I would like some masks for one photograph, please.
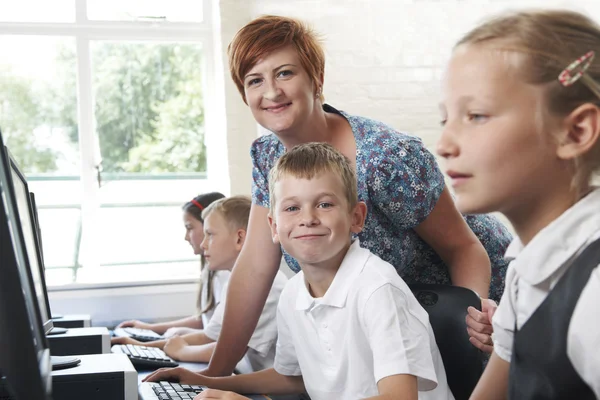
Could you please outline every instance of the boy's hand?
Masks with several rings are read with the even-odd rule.
[[[111,340],[111,345],[120,344],[145,345],[145,344],[134,339],[130,337],[112,337]]]
[[[493,300],[487,299],[481,299],[482,303],[482,312],[473,307],[469,307],[467,317],[466,315],[467,330],[470,337],[469,339],[472,344],[479,349],[487,353],[492,353],[493,349],[493,342],[491,336],[493,329],[491,322],[493,316],[498,306]]]
[[[174,368],[160,368],[143,379],[143,382],[150,382],[167,381],[178,382],[181,384],[206,385],[207,378],[182,367],[176,367]]]
[[[200,330],[196,329],[187,327],[174,327],[167,329],[163,335],[163,337],[167,338],[175,336],[181,336],[186,334],[198,332]]]
[[[164,345],[163,350],[168,356],[176,360],[181,360],[181,354],[184,349],[190,345],[180,336],[176,336],[167,340],[166,344]]]
[[[204,391],[195,397],[194,396],[194,400],[209,399],[235,400],[247,400],[248,398],[244,396],[231,392],[224,391],[213,389],[209,389]]]

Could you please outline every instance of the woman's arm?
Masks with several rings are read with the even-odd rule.
[[[494,352],[493,352],[489,362],[471,396],[469,400],[506,400],[508,392],[509,368],[510,364],[501,358]]]
[[[454,285],[470,288],[476,292],[483,298],[488,298],[491,273],[490,260],[484,247],[469,227],[462,216],[456,208],[455,204],[447,188],[445,188],[432,211],[422,223],[415,227],[417,234],[430,245],[448,266],[451,279]]]
[[[251,208],[246,239],[242,250],[235,264],[229,282],[223,324],[219,338],[208,368],[202,373],[208,376],[221,376],[230,375],[239,361],[244,356],[249,341],[255,328],[269,293],[271,286],[279,268],[281,257],[281,251],[279,246],[273,243],[267,218],[268,214],[267,208],[253,204]]]

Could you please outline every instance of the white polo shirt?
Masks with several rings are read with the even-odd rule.
[[[231,272],[228,270],[219,270],[214,273],[212,281],[214,300],[215,307],[199,316],[202,320],[203,327],[206,327],[212,317],[217,305],[226,297],[221,295],[226,294],[222,289],[227,285]],[[205,267],[202,271],[201,276],[203,283],[200,295],[201,297],[200,311],[205,308],[208,301],[208,285],[204,282],[207,282],[209,269]]]
[[[257,371],[273,367],[275,355],[275,350],[277,339],[277,305],[281,294],[288,280],[286,276],[280,271],[278,271],[255,329],[252,336],[249,341],[246,356],[253,370]],[[213,340],[218,340],[222,327],[224,316],[228,283],[223,288],[219,305],[215,308],[214,313],[209,323],[204,327],[204,332],[207,337]]]
[[[571,265],[573,260],[590,244],[600,237],[600,189],[595,189],[536,235],[527,246],[523,246],[519,239],[515,238],[507,250],[506,257],[512,259],[507,271],[505,289],[500,304],[493,317],[494,338],[494,350],[504,361],[511,362],[515,321],[519,330],[540,305]],[[600,268],[597,267],[593,272],[578,301],[570,321],[567,340],[567,354],[576,371],[594,392],[596,397],[600,399]]]
[[[281,296],[277,314],[279,335],[274,367],[277,372],[284,375],[302,375],[307,390],[312,400],[357,399],[378,395],[377,383],[380,379],[397,374],[410,374],[418,377],[419,399],[453,399],[447,383],[442,361],[426,311],[422,308],[406,284],[391,265],[367,250],[359,247],[359,241],[355,240],[345,257],[330,287],[322,298],[313,298],[307,290],[303,272],[290,279]]]

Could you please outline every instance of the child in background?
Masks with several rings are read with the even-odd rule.
[[[496,18],[472,30],[456,46],[445,77],[442,107],[444,127],[437,152],[446,159],[447,169],[456,193],[459,211],[470,214],[500,211],[511,221],[518,236],[508,248],[506,257],[513,260],[508,268],[505,291],[493,318],[494,353],[471,399],[600,399],[600,267],[600,189],[592,185],[592,176],[600,165],[600,59],[600,26],[585,16],[576,12],[555,10],[522,12]]]
[[[251,204],[251,200],[245,196],[234,196],[216,201],[206,208],[202,214],[204,222],[204,239],[201,245],[204,255],[206,266],[210,271],[231,271],[244,243],[247,227]],[[153,342],[141,343],[129,339],[124,342],[162,348],[168,356],[176,360],[194,362],[209,362],[221,330],[225,307],[225,297],[227,286],[222,289],[221,297],[222,301],[215,309],[211,319],[204,327],[203,331]],[[272,367],[275,354],[275,346],[277,338],[276,311],[279,297],[287,281],[286,277],[282,272],[278,272],[254,332],[248,345],[246,356],[253,370],[260,370]]]
[[[447,383],[443,364],[427,314],[393,266],[359,245],[359,240],[351,237],[361,231],[366,217],[366,204],[358,201],[356,176],[349,160],[327,143],[310,143],[296,146],[279,158],[269,177],[271,200],[269,219],[273,239],[298,261],[302,270],[288,282],[281,296],[278,308],[277,323],[279,333],[274,368],[251,374],[217,378],[207,377],[179,368],[159,370],[145,380],[153,381],[177,378],[181,383],[206,385],[211,388],[247,393],[289,394],[307,392],[312,400],[349,399],[453,399]],[[200,394],[197,398],[243,398],[242,396],[211,389]]]
[[[191,246],[195,255],[201,255],[200,266],[201,276],[197,304],[198,314],[181,319],[162,323],[147,323],[137,320],[131,320],[123,322],[116,327],[131,327],[151,330],[166,337],[188,333],[203,329],[211,318],[215,308],[221,300],[221,290],[228,281],[230,273],[226,271],[211,271],[204,266],[205,262],[201,244],[204,238],[202,211],[213,202],[226,196],[216,191],[199,195],[183,205],[183,220],[186,231],[185,239]],[[122,338],[113,338],[113,344],[130,342]]]

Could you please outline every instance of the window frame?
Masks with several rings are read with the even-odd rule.
[[[215,71],[220,65],[220,52],[215,52],[215,37],[220,38],[213,30],[213,20],[218,13],[213,14],[213,0],[203,0],[203,22],[173,22],[160,20],[120,21],[106,21],[88,20],[87,15],[87,0],[75,0],[75,21],[66,23],[36,22],[0,22],[0,35],[25,35],[53,37],[57,36],[74,38],[76,46],[77,70],[77,113],[79,132],[81,202],[81,214],[82,234],[80,251],[85,255],[84,268],[100,268],[96,236],[98,232],[98,212],[100,208],[100,190],[97,177],[100,160],[99,144],[94,127],[95,122],[91,53],[91,42],[104,40],[113,41],[191,42],[202,44],[203,54],[203,79],[205,142],[207,150],[207,170],[205,178],[213,189],[228,194],[229,184],[226,142],[222,138],[225,134],[224,110],[219,110],[218,102],[224,103],[224,96],[218,96],[220,92],[217,87],[223,81]],[[72,287],[109,287],[115,285],[110,283],[87,284],[83,285],[73,282]],[[137,286],[146,282],[126,282],[121,286]],[[155,285],[157,280],[148,280],[148,284]]]

